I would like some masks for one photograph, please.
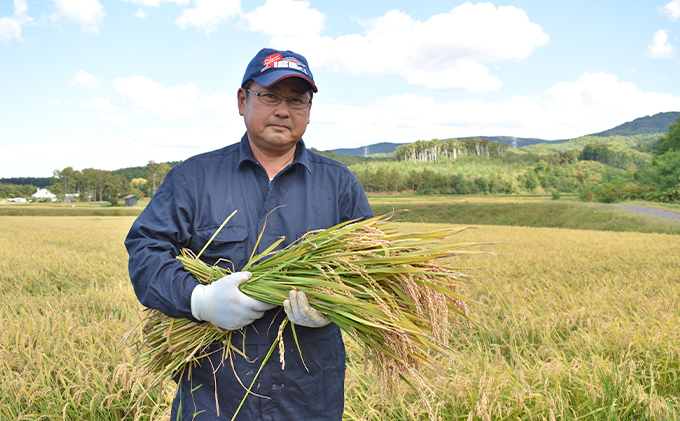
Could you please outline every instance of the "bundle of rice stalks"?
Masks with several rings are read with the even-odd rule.
[[[251,279],[240,287],[244,293],[259,300],[281,306],[293,288],[305,292],[312,306],[325,314],[352,338],[362,344],[370,361],[380,374],[387,389],[397,378],[418,380],[421,366],[436,368],[436,356],[448,352],[447,344],[453,328],[469,321],[465,297],[458,293],[457,286],[469,276],[449,266],[444,259],[462,254],[482,252],[461,250],[476,243],[443,244],[442,240],[464,229],[452,228],[420,233],[402,233],[391,226],[386,217],[380,216],[362,221],[349,221],[325,230],[310,232],[294,243],[276,251],[283,238],[258,255],[253,255],[242,271],[249,270],[252,274]],[[180,370],[189,369],[204,356],[203,350],[215,342],[223,342],[225,358],[233,352],[242,353],[231,344],[231,333],[208,323],[196,323],[186,319],[173,319],[156,310],[149,310],[142,322],[143,340],[146,350],[140,357],[140,363],[157,376],[159,381]],[[178,257],[186,269],[201,283],[208,284],[230,273],[228,269],[207,265],[189,251],[184,249]]]

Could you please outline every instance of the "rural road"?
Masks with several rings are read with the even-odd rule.
[[[660,209],[640,206],[618,206],[624,209],[639,213],[655,216],[663,218],[680,222],[680,213],[677,213]]]

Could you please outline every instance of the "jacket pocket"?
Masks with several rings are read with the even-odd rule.
[[[199,259],[211,265],[219,261],[221,266],[234,271],[240,271],[245,264],[248,254],[246,247],[248,235],[248,229],[244,226],[229,226],[224,228],[213,238],[212,238],[219,227],[218,225],[205,228],[197,228],[195,234],[193,251],[198,254],[207,243],[208,245]]]

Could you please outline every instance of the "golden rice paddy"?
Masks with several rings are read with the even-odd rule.
[[[471,315],[482,324],[453,338],[454,357],[442,362],[443,371],[430,375],[431,403],[440,420],[643,420],[680,420],[680,260],[680,238],[670,235],[490,226],[483,226],[452,236],[452,242],[501,242],[484,249],[500,254],[453,257],[478,277],[461,291],[480,303],[470,306]],[[152,379],[137,368],[132,340],[119,345],[120,338],[137,323],[139,307],[127,276],[127,255],[122,242],[134,217],[0,217],[0,324],[0,420],[120,420]],[[385,399],[371,374],[367,374],[361,357],[350,342],[345,415],[346,420],[425,420],[429,418],[418,394],[404,384],[393,399]],[[168,404],[173,392],[172,387],[149,394],[132,418],[168,420]],[[445,225],[407,224],[396,224],[405,231],[435,230]]]

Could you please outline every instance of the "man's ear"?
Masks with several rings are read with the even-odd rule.
[[[239,113],[242,117],[244,114],[246,99],[246,90],[243,88],[239,88],[237,92],[237,98]]]

